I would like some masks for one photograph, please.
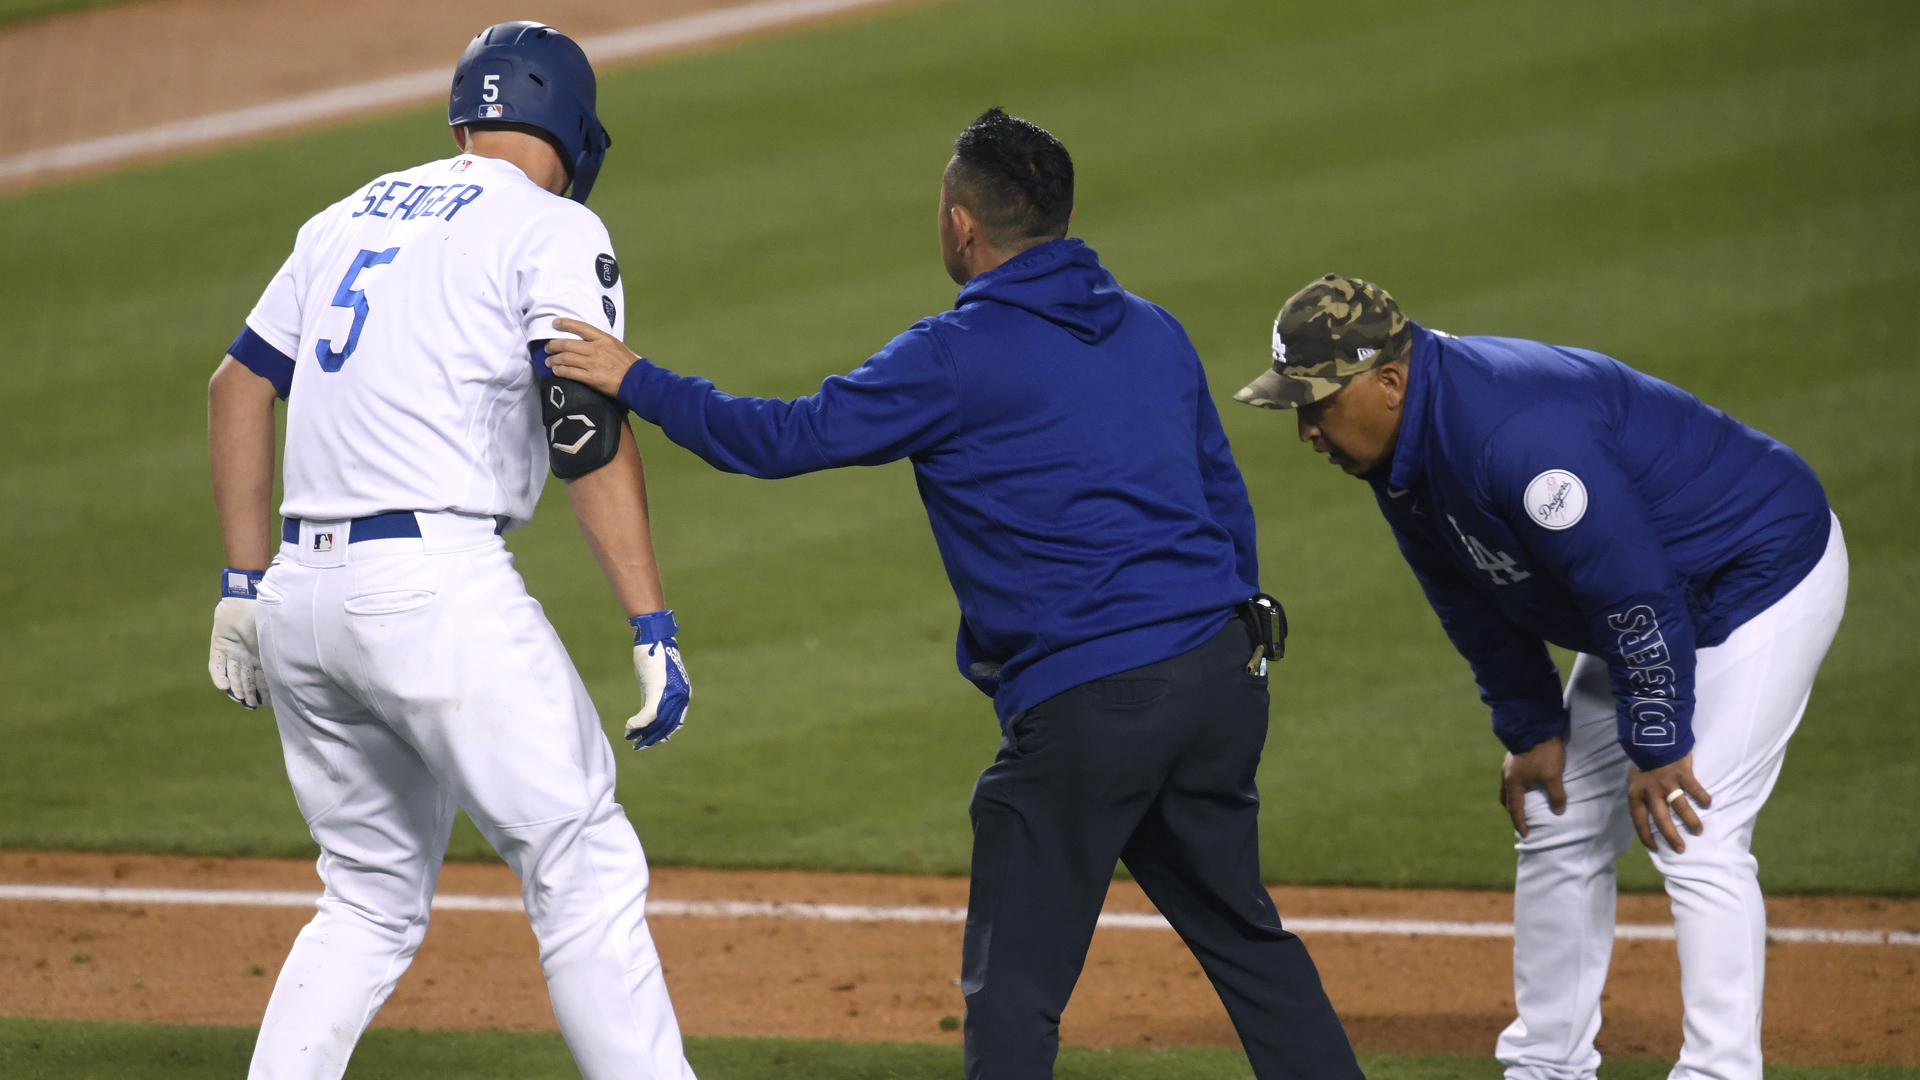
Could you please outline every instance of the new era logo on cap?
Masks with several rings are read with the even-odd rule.
[[[1377,354],[1378,349],[1363,347],[1356,350],[1356,357],[1357,361],[1364,363],[1370,360]]]

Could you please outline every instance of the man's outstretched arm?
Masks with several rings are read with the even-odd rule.
[[[554,327],[580,337],[549,342],[547,361],[554,373],[618,398],[644,420],[658,425],[668,438],[722,470],[771,479],[843,466],[884,464],[934,447],[952,435],[956,396],[953,372],[925,322],[906,331],[849,374],[828,377],[814,395],[793,400],[737,396],[722,392],[706,379],[680,376],[636,357],[619,339],[584,323],[559,319]]]

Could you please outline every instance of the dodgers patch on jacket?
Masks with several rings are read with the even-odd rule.
[[[1529,483],[1524,494],[1523,502],[1531,520],[1548,529],[1559,530],[1570,528],[1584,517],[1587,507],[1587,490],[1577,476],[1570,472],[1556,469],[1542,472]]]

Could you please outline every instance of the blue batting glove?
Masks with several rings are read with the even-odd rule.
[[[667,740],[682,727],[690,701],[692,687],[676,641],[678,627],[671,608],[657,612],[631,617],[630,622],[635,634],[634,659],[637,679],[642,695],[642,709],[627,721],[624,736],[639,750]]]

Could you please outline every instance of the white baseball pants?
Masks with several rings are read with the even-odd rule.
[[[1760,1035],[1765,958],[1766,915],[1750,845],[1757,815],[1779,776],[1788,743],[1806,708],[1814,678],[1842,619],[1848,582],[1848,559],[1837,517],[1823,558],[1799,585],[1720,644],[1697,652],[1694,773],[1713,799],[1711,808],[1696,810],[1705,830],[1698,837],[1683,831],[1687,850],[1676,854],[1661,837],[1652,856],[1671,900],[1680,958],[1684,1040],[1673,1080],[1762,1080]],[[1499,1037],[1496,1053],[1510,1080],[1592,1080],[1602,1059],[1593,1044],[1601,1023],[1600,1000],[1614,945],[1617,859],[1634,837],[1625,794],[1630,764],[1617,740],[1614,701],[1605,660],[1580,654],[1565,690],[1572,720],[1564,779],[1568,802],[1564,816],[1552,815],[1544,791],[1528,791],[1525,806],[1530,836],[1517,841],[1515,988],[1518,1017]]]
[[[649,875],[639,840],[614,797],[615,760],[597,713],[558,637],[526,589],[490,519],[421,513],[422,537],[351,542],[349,522],[303,522],[298,544],[286,544],[259,587],[258,619],[262,656],[295,798],[322,853],[318,866],[325,888],[316,917],[300,933],[275,985],[252,1060],[251,1078],[335,1079],[422,941],[456,806],[463,808],[520,879],[556,1016],[584,1077],[692,1080],[659,962],[643,913]]]

